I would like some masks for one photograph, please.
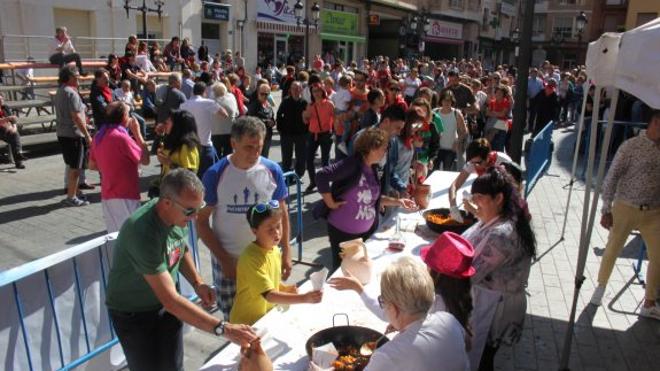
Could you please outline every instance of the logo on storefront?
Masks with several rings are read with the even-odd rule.
[[[294,11],[293,5],[289,4],[289,0],[258,0],[257,5],[257,15],[259,21],[271,21],[287,23],[296,23],[296,19]]]

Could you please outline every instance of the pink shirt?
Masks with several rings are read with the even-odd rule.
[[[90,150],[90,159],[96,163],[101,175],[101,194],[102,200],[115,199],[127,199],[140,200],[138,165],[142,154],[142,149],[129,135],[127,130],[122,127],[116,126],[114,127],[109,127],[100,141],[95,137]]]

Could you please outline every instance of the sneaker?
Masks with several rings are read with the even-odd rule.
[[[25,169],[25,165],[20,161],[17,161],[15,164],[15,168],[20,169]]]
[[[648,307],[642,307],[639,314],[642,317],[650,318],[653,319],[660,320],[660,308],[656,305]]]
[[[89,201],[83,200],[77,197],[73,197],[75,198],[65,198],[62,202],[64,205],[77,207],[89,205]]]
[[[309,194],[313,192],[316,187],[316,185],[315,184],[311,184],[307,186],[304,192],[306,193],[304,194]]]
[[[596,306],[600,306],[605,292],[606,286],[602,285],[598,285],[595,290],[590,300],[590,303]]]

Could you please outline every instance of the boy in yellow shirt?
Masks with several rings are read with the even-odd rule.
[[[261,203],[251,206],[247,212],[247,219],[253,232],[257,239],[245,248],[237,263],[236,286],[236,295],[230,315],[230,322],[236,324],[253,324],[277,304],[314,303],[320,302],[322,298],[322,291],[311,291],[304,294],[299,294],[296,287],[281,284],[281,253],[277,246],[282,236],[281,210],[277,201],[271,201],[267,203]]]

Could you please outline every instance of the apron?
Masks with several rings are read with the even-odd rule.
[[[477,371],[484,348],[488,339],[491,326],[494,317],[499,303],[502,298],[501,292],[493,290],[477,285],[473,285],[471,291],[473,303],[473,310],[470,319],[470,324],[473,331],[472,346],[468,354],[472,371]],[[489,227],[500,219],[496,218],[488,223],[473,231],[471,231],[469,235],[480,233],[487,229],[485,237],[475,247],[475,257],[480,254],[484,247],[484,243],[488,240],[488,235],[491,233]],[[464,234],[463,237],[469,240],[469,237]]]

